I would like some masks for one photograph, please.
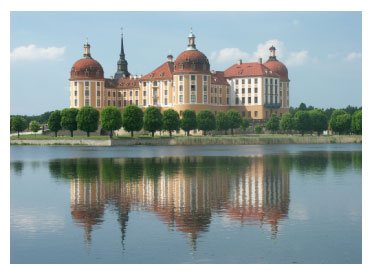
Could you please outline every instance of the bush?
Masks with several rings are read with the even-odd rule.
[[[57,132],[62,129],[61,124],[61,113],[59,110],[55,110],[50,116],[48,120],[48,129],[54,132],[55,132],[55,137],[57,137]]]
[[[121,114],[118,108],[113,106],[107,106],[102,109],[101,116],[101,125],[102,129],[109,131],[110,131],[110,138],[112,138],[113,132],[115,130],[119,130],[122,126],[122,121]]]
[[[155,131],[163,129],[162,128],[163,123],[162,120],[162,115],[159,109],[155,107],[149,107],[145,110],[144,115],[144,129],[152,133],[152,137],[154,137],[154,135]]]
[[[16,117],[11,117],[11,128],[13,131],[17,131],[19,138],[19,132],[20,132],[24,131],[27,127],[27,123],[25,119],[20,116],[14,116]]]
[[[172,109],[167,109],[169,110],[164,111],[162,115],[163,127],[163,129],[169,132],[170,138],[172,135],[172,131],[178,131],[180,128],[180,120],[179,115],[176,111]]]
[[[131,105],[124,108],[122,117],[123,125],[124,129],[129,132],[131,132],[131,136],[133,137],[133,132],[135,131],[139,131],[142,129],[143,125],[143,113],[142,109],[134,105]]]
[[[181,129],[187,132],[187,136],[191,135],[190,134],[190,130],[195,130],[197,127],[197,123],[196,114],[194,110],[187,110],[183,111],[182,115],[181,124],[180,122]]]
[[[231,109],[229,110],[228,110],[226,114],[228,118],[229,122],[229,128],[231,129],[231,133],[233,136],[233,129],[238,128],[240,127],[241,123],[241,118],[240,114],[237,110]]]
[[[262,127],[260,125],[256,125],[255,127],[255,131],[258,135],[259,134],[262,132]]]
[[[203,131],[204,135],[206,135],[207,131],[215,130],[216,126],[216,121],[215,116],[212,111],[208,110],[203,110],[199,112],[197,116],[197,127],[198,129]]]
[[[88,137],[90,136],[90,132],[95,132],[98,128],[99,115],[99,111],[94,108],[90,106],[83,106],[79,111],[76,118],[77,122],[77,125],[78,129],[86,132]]]
[[[248,128],[250,123],[249,119],[245,118],[244,117],[241,121],[241,125],[240,126],[243,132],[245,132],[247,128]]]
[[[61,111],[61,126],[62,128],[70,131],[71,135],[72,138],[73,136],[73,131],[77,130],[77,122],[76,118],[79,111],[78,109],[74,108],[66,108]]]
[[[268,121],[266,125],[266,129],[272,131],[272,133],[273,133],[278,130],[279,130],[279,120],[277,116],[273,113]]]

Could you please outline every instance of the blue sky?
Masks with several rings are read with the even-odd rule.
[[[115,73],[120,50],[120,27],[124,27],[125,52],[130,72],[134,74],[146,74],[165,62],[169,51],[176,57],[186,48],[189,30],[191,26],[196,36],[197,48],[208,56],[213,70],[224,70],[241,58],[246,62],[256,61],[260,55],[265,62],[268,56],[268,49],[271,44],[276,46],[278,59],[288,66],[290,81],[290,106],[298,106],[301,102],[318,107],[345,107],[349,105],[362,106],[362,17],[360,12],[11,12],[10,31],[10,108],[11,114],[40,114],[47,111],[69,107],[69,72],[74,62],[82,57],[84,38],[88,37],[93,58],[99,61],[104,68],[105,76],[109,77]]]

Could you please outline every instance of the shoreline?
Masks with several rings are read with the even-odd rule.
[[[133,138],[103,139],[54,139],[10,139],[10,145],[56,145],[79,146],[122,146],[145,145],[165,146],[186,145],[253,145],[276,144],[329,144],[362,143],[362,135],[318,136],[304,135],[306,136],[294,135],[247,135],[245,136],[199,136],[164,138]]]

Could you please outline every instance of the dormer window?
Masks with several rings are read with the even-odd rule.
[[[183,70],[183,64],[178,65],[180,66],[180,70]]]
[[[207,66],[206,64],[203,64],[203,70],[206,70]]]
[[[195,70],[196,69],[196,65],[193,63],[191,66],[192,70]]]

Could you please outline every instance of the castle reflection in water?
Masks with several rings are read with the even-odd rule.
[[[72,217],[76,224],[83,227],[86,244],[91,244],[91,232],[103,222],[105,210],[109,208],[116,210],[122,236],[121,243],[125,245],[126,229],[130,210],[142,210],[155,213],[163,222],[171,228],[181,232],[189,238],[192,250],[196,250],[197,240],[202,233],[208,231],[214,215],[225,217],[235,223],[258,225],[271,231],[271,238],[276,238],[280,220],[287,217],[289,204],[289,170],[284,168],[285,164],[281,164],[278,156],[261,156],[257,157],[184,157],[162,158],[128,158],[72,159],[53,161],[49,162],[50,173],[54,176],[70,180],[71,190],[70,204]]]

